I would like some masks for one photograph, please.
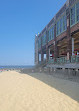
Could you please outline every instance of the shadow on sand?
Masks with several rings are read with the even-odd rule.
[[[52,87],[61,92],[67,95],[71,98],[77,101],[78,103],[79,101],[79,83],[74,82],[67,80],[61,79],[54,77],[51,75],[46,74],[42,73],[27,73],[26,71],[22,71],[19,73],[24,74],[28,74],[28,75],[37,79]]]

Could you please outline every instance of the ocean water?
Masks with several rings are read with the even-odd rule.
[[[0,66],[0,69],[30,69],[35,67],[33,66],[28,66],[26,65],[27,66],[23,65],[25,66],[21,65],[20,66],[16,65],[11,65],[13,66],[9,65],[7,66]]]

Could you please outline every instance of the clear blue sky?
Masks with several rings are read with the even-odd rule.
[[[33,65],[34,63],[34,42],[35,34],[36,34],[42,30],[48,23],[58,11],[63,5],[66,1],[67,0],[0,0],[0,65]]]

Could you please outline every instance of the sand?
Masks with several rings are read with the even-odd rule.
[[[70,81],[54,78],[50,76],[43,74],[25,74],[19,73],[15,71],[7,71],[0,73],[0,111],[79,111],[79,104],[78,100],[79,100],[78,96],[79,92],[79,83],[75,83]],[[67,87],[71,88],[70,93],[70,95],[72,90],[73,91],[72,94],[73,96],[70,97],[69,95],[65,93],[67,89]],[[55,84],[56,85],[51,85],[45,82],[46,81],[50,81],[48,80],[50,79],[51,84]],[[73,99],[76,92],[77,96],[78,99]],[[62,89],[64,90],[66,90],[62,92]],[[57,88],[60,87],[59,89]],[[42,81],[41,79],[42,77]],[[51,80],[52,78],[52,82]],[[45,81],[43,81],[44,79]],[[65,88],[64,86],[65,84]]]

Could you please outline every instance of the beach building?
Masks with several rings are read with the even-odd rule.
[[[58,12],[46,26],[41,32],[41,33],[35,36],[35,64],[38,65],[45,65],[49,67],[59,67],[57,68],[61,67],[59,66],[67,68],[72,67],[72,68],[77,67],[75,68],[79,69],[79,0],[67,0],[65,4],[63,6]],[[76,66],[75,64],[76,62]],[[63,65],[64,63],[64,67]]]

